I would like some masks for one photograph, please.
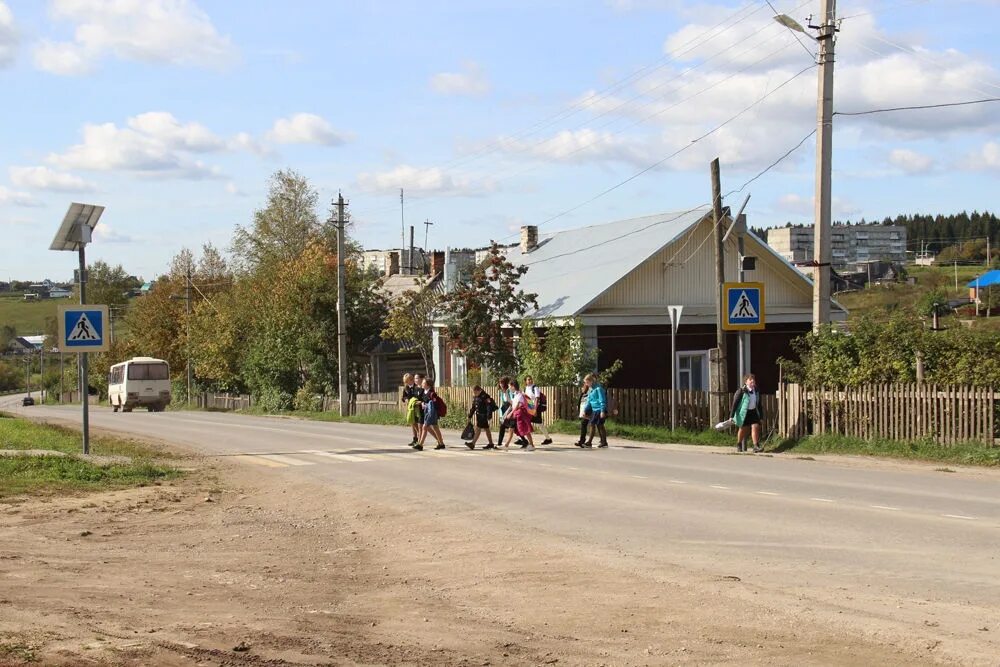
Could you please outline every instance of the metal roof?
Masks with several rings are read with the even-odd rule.
[[[605,224],[539,235],[538,247],[523,255],[519,246],[510,249],[506,258],[516,265],[528,266],[529,270],[521,279],[520,287],[527,293],[537,293],[538,310],[525,315],[530,318],[556,317],[575,317],[593,301],[652,255],[679,237],[712,211],[708,206],[680,212],[664,213]]]
[[[1000,270],[991,270],[981,275],[966,284],[970,288],[985,287],[1000,284]]]

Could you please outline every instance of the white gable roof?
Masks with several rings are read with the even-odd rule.
[[[575,317],[593,301],[653,254],[670,243],[709,214],[710,208],[702,207],[685,211],[660,214],[594,226],[539,235],[538,247],[526,254],[522,254],[519,247],[511,248],[506,257],[516,265],[526,265],[530,268],[521,280],[521,288],[528,293],[537,293],[538,311],[526,313],[528,318],[557,317]]]

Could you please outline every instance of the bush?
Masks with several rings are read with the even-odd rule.
[[[315,391],[315,389],[308,381],[304,386],[298,389],[294,398],[294,409],[298,411],[317,412],[322,410],[323,406],[323,395]]]
[[[275,388],[267,388],[254,396],[254,401],[258,408],[265,412],[278,412],[291,410],[294,403],[294,398],[291,393]]]

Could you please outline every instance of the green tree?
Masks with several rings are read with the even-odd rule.
[[[126,304],[128,300],[128,291],[133,285],[132,277],[128,274],[120,264],[113,267],[103,261],[98,260],[89,266],[87,272],[87,303],[113,306]],[[77,301],[79,296],[77,291],[74,297]]]
[[[549,319],[539,322],[524,320],[517,348],[522,373],[531,375],[538,385],[557,385],[562,386],[579,384],[587,373],[594,371],[597,366],[599,350],[587,345],[583,335],[583,324],[576,319],[566,324],[559,324]]]
[[[470,280],[447,295],[442,302],[450,340],[463,349],[466,357],[471,363],[498,373],[516,373],[517,360],[509,334],[521,328],[521,319],[530,308],[538,309],[537,294],[527,293],[519,288],[520,279],[529,269],[525,266],[516,266],[507,259],[498,245],[492,241],[489,255],[485,261],[475,269]]]
[[[387,316],[386,325],[381,334],[384,339],[398,344],[404,352],[419,352],[424,363],[424,369],[426,377],[435,377],[432,358],[432,323],[435,311],[440,301],[439,294],[427,288],[426,280],[418,280],[416,289],[406,291],[392,303]]]
[[[335,232],[331,225],[323,226],[316,213],[319,200],[318,192],[309,184],[308,180],[292,170],[279,170],[270,179],[266,205],[253,213],[253,221],[249,229],[238,225],[233,233],[232,248],[234,255],[244,270],[251,270],[269,264],[281,264],[295,261],[315,238],[321,237],[328,241],[327,247],[335,247],[329,241],[335,242]]]

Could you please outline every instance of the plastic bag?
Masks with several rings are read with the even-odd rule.
[[[461,435],[461,440],[473,440],[475,433],[474,427],[470,421],[465,427]]]

